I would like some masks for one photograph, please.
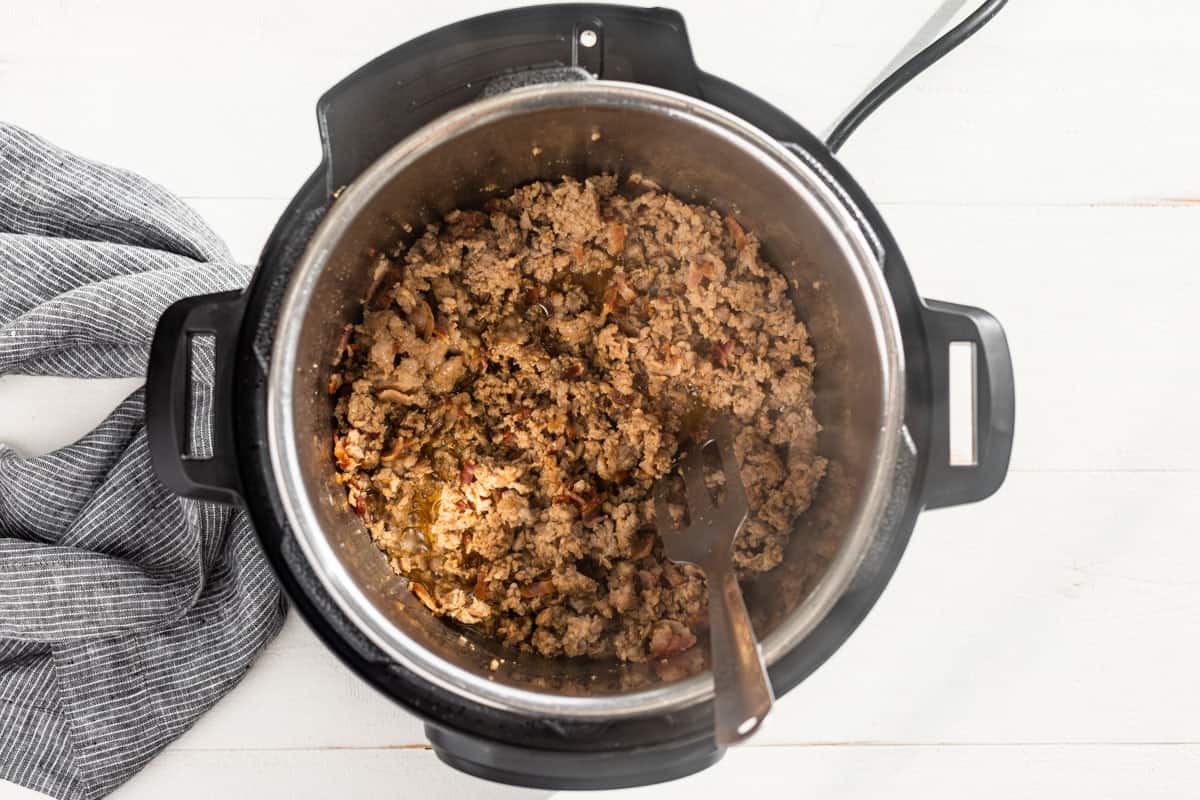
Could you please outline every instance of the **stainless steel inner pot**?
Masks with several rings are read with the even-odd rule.
[[[523,715],[592,718],[658,713],[705,701],[713,691],[708,672],[667,684],[645,666],[549,659],[513,652],[433,617],[391,571],[333,480],[331,402],[326,392],[330,359],[344,323],[356,320],[370,277],[366,250],[409,238],[425,223],[456,207],[477,207],[487,198],[530,180],[639,171],[676,194],[732,212],[762,239],[764,256],[792,280],[797,311],[809,325],[817,356],[817,414],[824,427],[819,448],[832,464],[814,505],[793,534],[783,565],[746,586],[746,595],[768,665],[802,641],[846,589],[876,530],[890,487],[904,412],[902,348],[894,310],[874,253],[844,202],[815,172],[778,142],[726,112],[683,95],[635,84],[588,81],[533,86],[477,101],[445,115],[396,145],[343,190],[306,248],[283,301],[270,370],[268,409],[271,464],[294,535],[325,588],[347,616],[385,653],[429,681],[476,701]]]

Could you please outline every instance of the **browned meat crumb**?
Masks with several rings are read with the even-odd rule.
[[[826,463],[816,452],[818,425],[812,412],[814,355],[779,272],[759,259],[757,239],[734,219],[667,194],[644,178],[621,194],[613,176],[597,176],[584,181],[538,182],[488,202],[487,211],[453,211],[400,254],[377,256],[362,322],[339,347],[329,391],[337,394],[334,457],[350,504],[363,518],[375,542],[433,612],[478,628],[510,646],[551,656],[613,657],[631,662],[672,656],[693,646],[707,614],[704,578],[697,568],[667,562],[655,532],[652,486],[670,469],[681,439],[700,433],[712,411],[730,411],[752,514],[735,548],[735,564],[743,577],[775,568],[796,519],[810,504]]]

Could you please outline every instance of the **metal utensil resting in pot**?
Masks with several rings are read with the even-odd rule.
[[[921,508],[980,500],[1001,485],[1007,468],[1014,419],[1011,365],[1001,327],[979,309],[921,301],[892,237],[872,204],[822,143],[778,110],[694,65],[681,18],[672,12],[607,6],[550,6],[490,15],[427,35],[374,61],[330,91],[319,103],[322,163],[290,205],[263,251],[254,282],[246,292],[189,299],[165,313],[154,341],[148,385],[150,444],[159,475],[168,486],[188,496],[244,503],[294,606],[333,650],[367,681],[423,717],[438,755],[456,767],[500,781],[558,788],[599,788],[662,781],[704,768],[722,755],[712,738],[712,679],[707,673],[667,683],[639,665],[543,659],[446,626],[416,601],[362,528],[333,479],[327,362],[345,323],[354,320],[370,280],[367,251],[393,242],[452,208],[471,207],[530,180],[639,170],[679,196],[733,211],[761,237],[765,257],[803,290],[794,297],[817,353],[816,412],[824,427],[819,448],[832,464],[812,509],[802,516],[780,567],[746,586],[746,598],[777,697],[823,662],[854,629],[887,583]],[[188,341],[201,332],[216,336],[215,453],[208,460],[187,457],[183,429]],[[973,348],[975,369],[975,464],[949,463],[949,344],[961,341]]]

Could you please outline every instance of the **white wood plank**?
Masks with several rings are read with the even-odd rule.
[[[671,783],[614,792],[552,792],[503,786],[453,772],[427,750],[167,751],[113,795],[118,800],[159,799],[167,793],[178,800],[207,800],[212,797],[253,797],[259,800],[322,800],[326,798],[411,797],[489,798],[495,800],[638,798],[693,800],[698,797],[844,797],[865,800],[900,797],[951,798],[970,797],[976,800],[1039,800],[1048,796],[1127,800],[1193,798],[1193,777],[1200,768],[1200,746],[1190,745],[1029,745],[1005,747],[953,746],[821,746],[798,748],[754,748],[731,752],[723,761],[700,774]],[[6,800],[33,800],[44,796],[0,781],[0,796]]]
[[[784,701],[787,711],[771,734],[775,741],[1036,742],[1200,741],[1200,692],[1185,645],[1200,636],[1200,584],[1192,568],[1200,554],[1194,524],[1200,513],[1200,476],[1189,474],[1017,474],[987,503],[923,514],[901,565],[879,604],[841,651]]]
[[[1192,777],[1200,766],[1200,747],[1193,745],[1022,745],[1007,747],[953,746],[822,746],[799,748],[757,748],[735,751],[708,771],[670,783],[613,792],[553,792],[498,785],[454,772],[425,750],[226,751],[220,752],[167,751],[111,796],[118,800],[157,799],[168,793],[179,800],[204,800],[216,796],[290,800],[408,796],[534,800],[551,797],[596,800],[603,798],[652,798],[664,800],[746,795],[874,798],[923,797],[938,799],[968,796],[980,800],[1037,800],[1051,796],[1139,800],[1148,797],[1164,800],[1194,797]],[[44,796],[0,780],[0,799],[35,800]]]
[[[186,202],[197,211],[206,222],[224,240],[237,262],[248,265],[256,265],[268,237],[290,201],[290,198],[185,198]]]
[[[72,379],[17,376],[0,376],[0,442],[24,456],[43,454],[73,442],[91,430],[143,382],[138,379],[103,379],[84,381]]]
[[[387,744],[407,745],[425,743],[422,723],[358,678],[319,642],[301,619],[293,611],[279,637],[266,648],[240,685],[199,720],[177,745],[183,748],[200,750],[339,747],[366,747]]]
[[[994,314],[1005,327],[1012,353],[1017,386],[1017,416],[1014,470],[1101,469],[1105,470],[1200,469],[1200,429],[1195,424],[1193,409],[1200,405],[1200,371],[1195,370],[1195,315],[1200,289],[1194,266],[1200,247],[1200,208],[884,206],[883,212],[905,255],[919,290],[928,297],[981,306]]]
[[[361,1],[336,14],[223,0],[191,13],[163,14],[150,2],[126,3],[123,15],[96,4],[71,3],[24,13],[9,27],[31,33],[0,44],[0,99],[7,117],[64,143],[147,174],[178,193],[191,196],[290,196],[317,160],[312,109],[319,92],[373,56],[432,27],[501,3],[441,5],[416,18],[404,4]],[[1158,202],[1194,197],[1200,177],[1187,121],[1200,115],[1200,101],[1190,81],[1200,59],[1179,21],[1187,11],[1177,3],[1139,4],[1066,0],[1052,4],[1013,4],[979,37],[897,96],[846,150],[847,163],[878,199],[891,202],[1041,203]],[[703,66],[744,84],[814,128],[821,131],[938,4],[930,0],[901,3],[797,4],[741,3],[736,14],[708,2],[687,6],[698,59]],[[54,30],[54,47],[42,44]]]
[[[113,796],[119,800],[160,799],[167,786],[177,800],[204,800],[216,796],[290,800],[383,797],[441,797],[525,800],[554,797],[588,800],[617,797],[662,800],[728,797],[842,797],[859,799],[909,797],[1015,800],[1054,797],[1163,800],[1194,797],[1193,778],[1200,767],[1200,746],[1176,746],[853,747],[755,748],[732,752],[708,771],[670,783],[614,792],[552,792],[503,786],[456,773],[439,763],[432,752],[407,750],[190,753],[168,751]]]

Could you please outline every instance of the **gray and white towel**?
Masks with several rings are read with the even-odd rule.
[[[144,423],[144,396],[140,389],[83,440],[48,455],[24,459],[0,443],[0,777],[61,799],[102,797],[127,779],[235,685],[283,621],[285,603],[243,511],[180,499],[163,489],[152,473]],[[0,374],[52,375],[85,378],[143,376],[154,326],[163,309],[181,297],[241,287],[250,276],[192,210],[168,193],[137,175],[75,157],[18,128],[0,124]],[[197,365],[194,409],[206,409],[211,383],[211,353]],[[191,425],[205,437],[208,425]]]

